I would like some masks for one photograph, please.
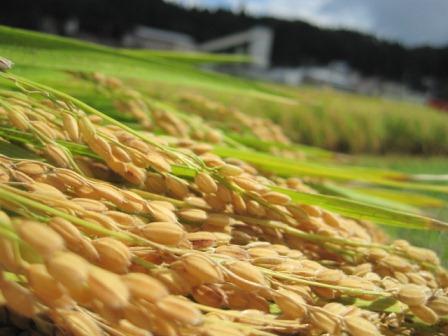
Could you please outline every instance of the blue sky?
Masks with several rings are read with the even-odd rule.
[[[448,0],[165,0],[187,6],[193,6],[213,8],[225,8],[236,11],[243,6],[248,13],[255,15],[265,15],[291,19],[301,19],[320,26],[329,27],[343,27],[371,33],[384,38],[395,40],[411,46],[426,44],[433,45],[448,45]]]

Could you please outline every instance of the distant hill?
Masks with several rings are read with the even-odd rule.
[[[81,31],[105,38],[118,40],[122,35],[136,25],[141,24],[186,33],[192,36],[198,41],[203,41],[246,29],[258,25],[265,25],[271,27],[275,34],[272,64],[280,66],[295,66],[303,64],[323,64],[333,60],[345,60],[353,67],[365,75],[376,76],[405,83],[414,88],[421,89],[427,88],[429,83],[433,83],[441,95],[448,96],[448,46],[441,48],[426,47],[408,48],[396,43],[378,39],[370,35],[346,30],[337,30],[320,28],[302,21],[289,21],[270,18],[253,18],[243,14],[236,14],[222,10],[213,12],[207,10],[187,9],[159,0],[42,0],[35,1],[22,0],[2,0],[0,14],[0,24],[37,30],[42,27],[42,18],[49,17],[54,18],[58,26],[62,28],[62,23],[69,18],[79,18]],[[436,81],[427,81],[432,78]]]

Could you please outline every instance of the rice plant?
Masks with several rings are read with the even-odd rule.
[[[447,329],[448,301],[448,273],[436,253],[401,239],[391,240],[378,225],[438,232],[448,229],[448,223],[428,216],[420,208],[427,205],[442,206],[445,202],[437,197],[448,193],[448,186],[422,181],[422,177],[387,169],[360,167],[339,163],[340,155],[294,143],[278,124],[261,116],[253,117],[197,96],[187,95],[189,109],[178,99],[165,99],[166,92],[147,92],[162,77],[164,81],[251,96],[255,100],[296,104],[286,89],[284,95],[256,83],[213,74],[155,55],[142,55],[1,27],[0,35],[2,58],[0,62],[0,249],[2,318],[12,334],[24,329],[33,334],[92,335],[263,335],[444,335]],[[205,104],[216,112],[215,118],[208,119],[194,104]]]

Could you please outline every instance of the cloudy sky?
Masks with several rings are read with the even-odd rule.
[[[293,19],[301,19],[320,26],[349,28],[371,33],[381,37],[398,41],[411,46],[427,44],[432,45],[448,45],[448,0],[166,0],[190,6],[199,6],[211,8],[227,8],[234,11],[243,6],[247,12],[256,15],[265,15]]]

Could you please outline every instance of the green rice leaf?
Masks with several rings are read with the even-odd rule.
[[[237,149],[220,146],[215,146],[213,152],[218,155],[224,157],[234,157],[255,165],[264,170],[284,177],[305,176],[319,178],[325,178],[340,181],[357,181],[377,185],[398,188],[406,190],[413,190],[430,191],[444,193],[448,193],[448,186],[406,182],[402,181],[410,179],[407,174],[392,171],[358,167],[339,166],[328,164],[320,164],[277,157],[269,154],[246,150]]]
[[[312,184],[313,188],[324,194],[339,196],[359,201],[364,203],[401,211],[415,213],[420,213],[420,210],[417,208],[409,205],[405,202],[401,202],[397,200],[393,200],[365,193],[349,186],[350,185],[344,186],[328,182],[317,184]]]
[[[373,196],[388,200],[406,204],[417,207],[432,208],[439,208],[445,206],[445,203],[440,199],[426,195],[416,194],[418,193],[412,193],[408,191],[401,191],[388,189],[367,187],[351,186],[350,189],[355,192]]]
[[[290,196],[293,201],[302,204],[306,204],[319,206],[323,208],[354,219],[363,220],[369,220],[381,225],[385,225],[405,228],[422,229],[433,229],[448,230],[448,223],[427,217],[391,209],[387,209],[382,207],[368,204],[361,202],[340,197],[319,194],[315,194],[300,192],[289,189],[277,187],[272,187],[272,189]]]

